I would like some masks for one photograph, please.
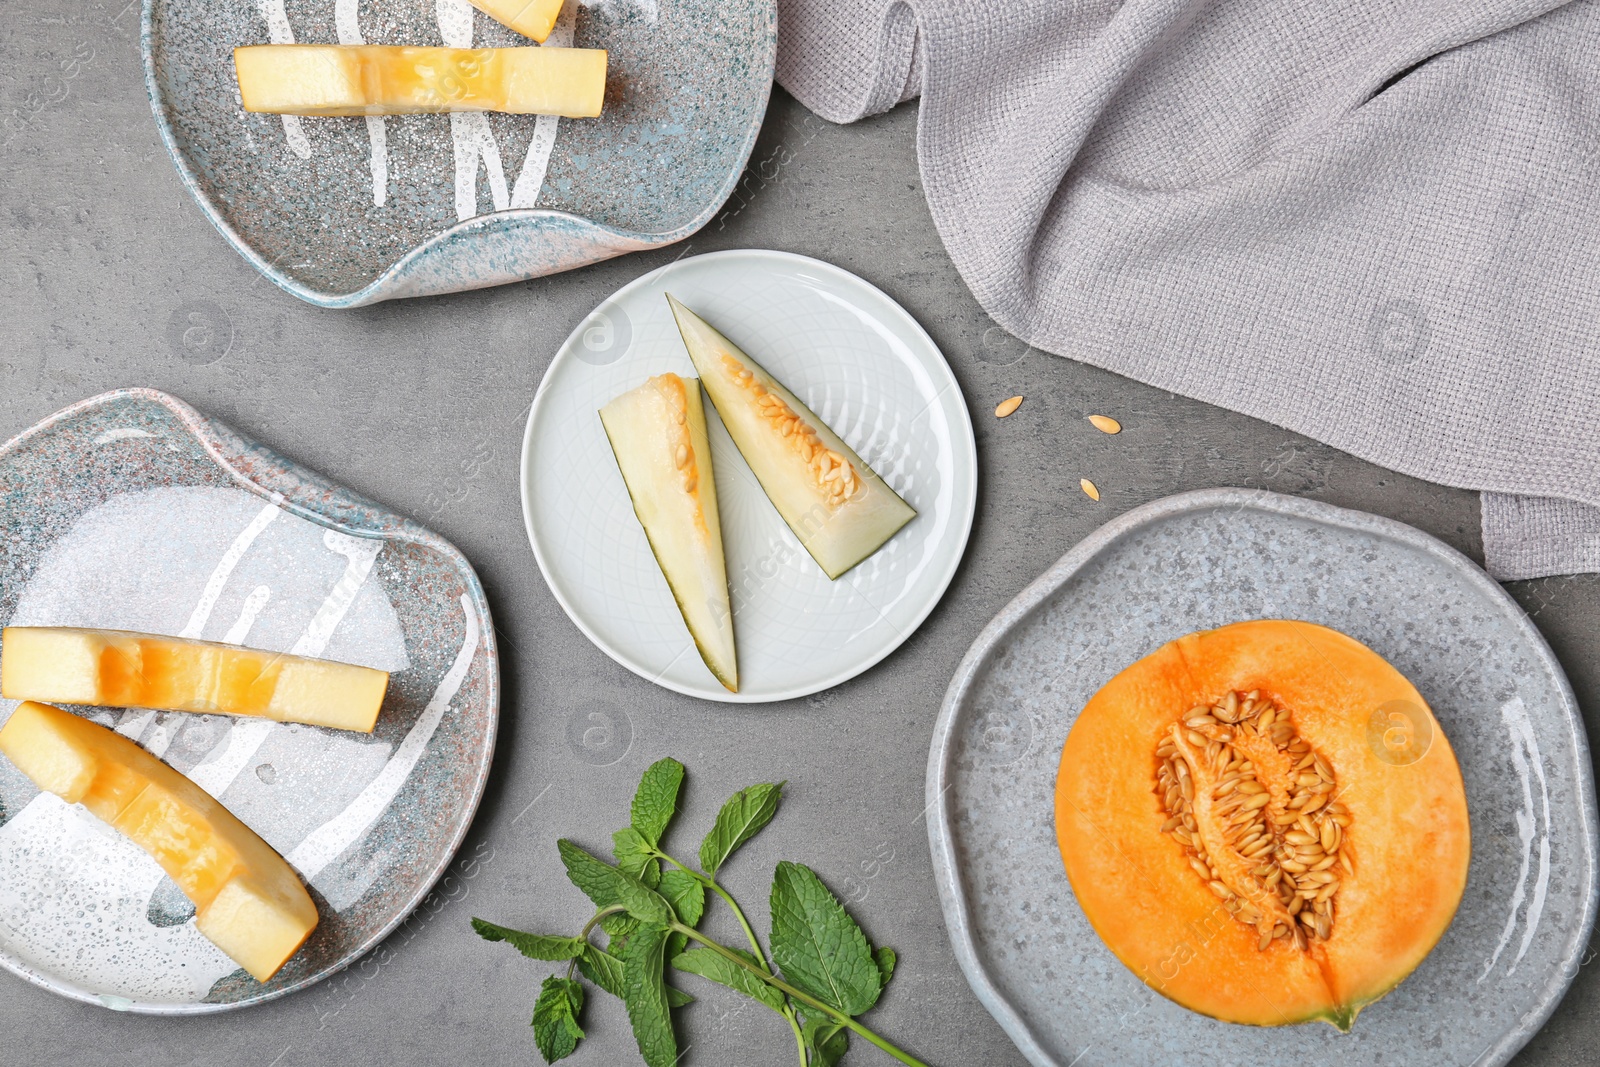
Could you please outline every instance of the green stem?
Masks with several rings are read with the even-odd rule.
[[[586,941],[595,926],[602,920],[609,915],[627,911],[622,905],[612,905],[597,911],[585,925],[578,936],[582,940]],[[570,961],[566,977],[570,981],[577,966],[577,960]]]
[[[719,896],[732,911],[750,943],[753,953],[763,969],[770,975],[771,969],[759,941],[741,908],[731,895],[713,878],[689,867],[659,849],[655,849],[657,857],[668,862],[696,879]],[[797,1043],[800,1067],[807,1067],[807,1057],[803,1033],[793,1006],[786,1001],[781,1012],[791,1029]]]
[[[674,921],[670,928],[700,943],[753,974],[791,998],[817,1011],[824,1013],[909,1067],[929,1067],[925,1063],[906,1053],[841,1011],[797,989],[762,969],[753,966],[735,953],[690,927]]]

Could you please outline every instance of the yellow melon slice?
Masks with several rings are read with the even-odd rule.
[[[544,42],[550,34],[563,6],[564,0],[469,0],[474,7],[517,32],[540,42]]]
[[[114,731],[55,707],[29,701],[19,705],[0,732],[0,750],[36,785],[70,803],[78,803],[145,849],[195,905],[197,929],[260,982],[268,981],[300,947],[318,923],[317,909],[292,867],[266,843],[197,785]]]
[[[122,631],[60,627],[7,627],[0,634],[0,694],[8,698],[255,716],[365,732],[372,731],[388,685],[388,673],[360,666],[242,648],[230,645]]]
[[[599,116],[603,105],[607,64],[606,50],[563,48],[456,49],[437,47],[310,45],[259,45],[235,48],[234,58],[241,100],[246,111],[317,116],[339,116],[471,111],[546,114],[574,118]]]

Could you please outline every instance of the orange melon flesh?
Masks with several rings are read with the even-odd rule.
[[[542,43],[551,33],[565,0],[469,0],[474,7],[515,31]]]
[[[145,849],[195,905],[197,929],[260,982],[268,981],[298,949],[318,923],[317,909],[293,869],[264,841],[194,783],[116,732],[52,706],[29,701],[19,705],[0,732],[0,751],[38,786],[69,803],[77,803]]]
[[[1392,989],[1424,959],[1450,924],[1464,891],[1470,854],[1470,826],[1461,775],[1448,741],[1419,692],[1381,656],[1346,635],[1306,622],[1263,620],[1187,635],[1156,650],[1111,679],[1085,706],[1065,742],[1056,787],[1056,828],[1066,873],[1088,920],[1115,955],[1154,989],[1185,1007],[1222,1020],[1253,1025],[1277,1025],[1322,1020],[1348,1031],[1360,1010]],[[1350,853],[1356,871],[1342,874],[1331,936],[1302,949],[1284,939],[1259,950],[1255,929],[1233,917],[1191,867],[1183,847],[1161,828],[1167,816],[1155,787],[1156,749],[1191,708],[1210,704],[1226,693],[1258,691],[1293,716],[1294,729],[1335,769],[1338,798],[1351,817],[1342,848]],[[1375,723],[1395,721],[1396,708],[1409,719],[1408,737],[1431,739],[1421,756],[1391,746]]]
[[[608,52],[599,49],[545,48],[466,49],[375,45],[283,45],[242,46],[233,51],[241,102],[246,111],[314,116],[341,116],[484,111],[554,115],[572,118],[600,116],[603,105]]]
[[[373,730],[388,684],[388,673],[361,666],[260,651],[230,645],[122,631],[60,627],[7,627],[0,634],[0,693],[7,698],[253,716],[366,732]]]

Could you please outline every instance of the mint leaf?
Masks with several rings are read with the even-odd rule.
[[[665,898],[645,885],[634,876],[618,871],[618,902],[626,908],[629,915],[645,924],[667,926],[675,920],[675,914]]]
[[[694,997],[669,985],[666,988],[666,999],[670,1008],[679,1008],[694,1003]]]
[[[775,1011],[782,1012],[784,1002],[782,993],[753,974],[728,960],[717,952],[707,948],[695,948],[682,953],[672,959],[672,965],[676,968],[721,984],[753,998]],[[753,966],[760,967],[754,955],[734,948],[734,952]]]
[[[472,928],[485,940],[493,942],[505,941],[530,958],[545,961],[558,961],[572,959],[582,954],[586,943],[579,938],[538,935],[526,933],[497,925],[474,917],[471,921]]]
[[[826,1016],[805,1018],[802,1034],[809,1056],[809,1067],[834,1067],[848,1050],[849,1034],[844,1025]]]
[[[607,949],[615,954],[629,935],[635,931],[639,925],[637,920],[625,913],[614,913],[606,916],[600,921],[600,926],[609,936],[612,940]]]
[[[618,885],[621,880],[618,870],[595,857],[568,839],[559,839],[557,845],[570,881],[590,898],[597,908],[606,908],[620,904]]]
[[[676,811],[677,800],[685,772],[684,766],[674,759],[666,758],[655,762],[645,771],[631,805],[631,826],[651,848],[658,846],[662,835]]]
[[[874,953],[874,958],[879,970],[882,987],[886,987],[893,975],[897,962],[897,952],[886,945],[877,949]]]
[[[659,884],[661,874],[659,862],[654,858],[652,847],[639,832],[631,827],[616,831],[613,835],[613,853],[619,868],[637,877],[649,887],[654,888]]]
[[[672,1026],[664,976],[666,929],[663,925],[644,924],[631,936],[623,950],[623,996],[638,1047],[648,1067],[674,1067],[679,1054]]]
[[[623,966],[622,961],[608,952],[589,944],[581,956],[577,957],[577,965],[583,976],[605,991],[619,998],[623,997]]]
[[[585,999],[581,986],[575,981],[552,975],[545,979],[535,1005],[532,1022],[537,1046],[547,1063],[553,1063],[571,1054],[585,1034],[576,1020]]]
[[[600,908],[623,905],[631,918],[664,926],[673,921],[673,913],[666,901],[635,876],[599,860],[568,839],[559,839],[558,847],[570,880]],[[628,936],[618,930],[617,924],[607,925],[602,919],[602,927],[614,936]]]
[[[703,916],[705,907],[705,889],[703,884],[690,873],[674,867],[663,872],[658,890],[667,900],[682,923],[688,926],[697,926]]]
[[[812,870],[803,865],[785,861],[778,863],[771,892],[772,955],[787,980],[797,988],[853,1017],[873,1006],[883,986],[879,967],[859,926]]]
[[[714,828],[705,838],[700,848],[701,869],[713,877],[730,855],[769,823],[776,812],[784,782],[775,784],[759,784],[748,787],[733,795],[719,811]]]

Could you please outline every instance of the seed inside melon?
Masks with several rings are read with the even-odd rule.
[[[917,514],[830,427],[760,365],[708,323],[668,294],[667,298],[689,354],[724,425],[782,518],[830,579],[836,579],[873,554]]]
[[[78,803],[145,849],[195,905],[197,930],[261,982],[270,980],[318,924],[318,911],[293,869],[263,840],[193,782],[116,732],[55,707],[30,701],[20,704],[0,731],[0,751],[38,786],[69,803]]]
[[[714,477],[699,382],[669,373],[652,378],[643,385],[610,401],[599,413],[637,515],[691,635],[708,669],[729,691],[738,692],[736,649]]]
[[[1470,855],[1470,825],[1460,771],[1445,735],[1417,690],[1377,653],[1341,633],[1306,622],[1263,619],[1185,636],[1158,649],[1109,681],[1084,707],[1066,739],[1056,785],[1056,828],[1066,873],[1088,920],[1114,954],[1155,990],[1186,1007],[1224,1021],[1265,1026],[1323,1020],[1347,1032],[1362,1009],[1385,995],[1417,967],[1447,930],[1464,892]]]

